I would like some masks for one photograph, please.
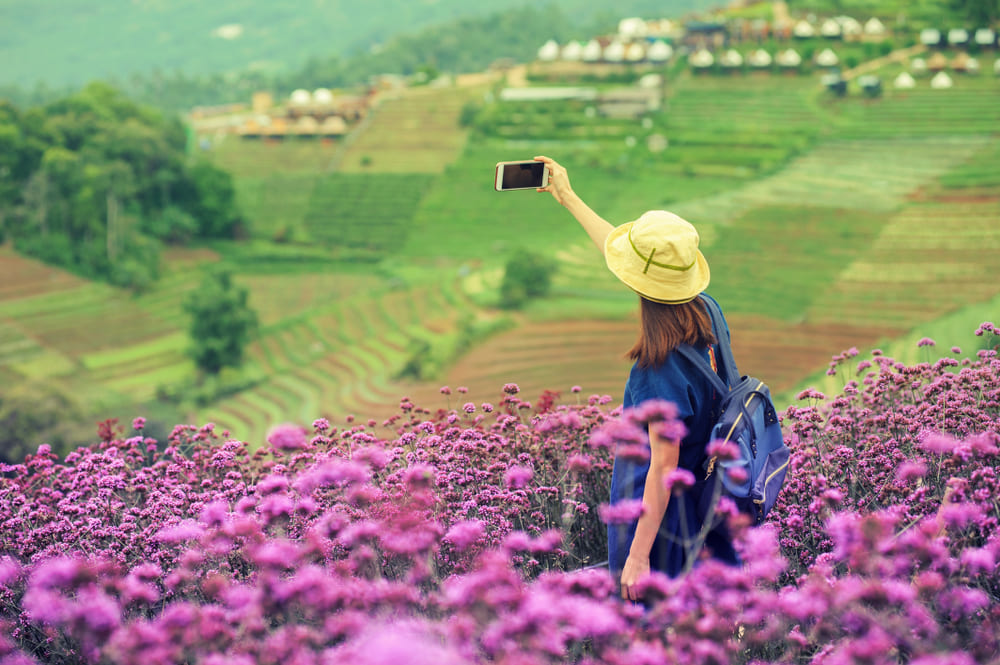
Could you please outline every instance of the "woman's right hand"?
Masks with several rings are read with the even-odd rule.
[[[548,169],[549,178],[547,186],[536,190],[550,192],[553,196],[561,205],[566,206],[571,196],[575,195],[572,189],[566,169],[559,164],[554,160],[545,156],[536,156],[534,159],[545,163]]]

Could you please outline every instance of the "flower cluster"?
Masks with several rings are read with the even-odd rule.
[[[548,396],[535,405],[519,400],[516,383],[505,386],[497,408],[473,403],[432,414],[403,398],[399,415],[378,426],[315,420],[311,431],[292,425],[277,426],[258,450],[207,427],[178,426],[164,443],[144,437],[140,418],[130,439],[105,427],[98,442],[58,460],[44,444],[21,463],[0,470],[0,663],[355,663],[640,665],[647,663],[1000,663],[1000,507],[1000,364],[993,349],[984,349],[974,358],[904,366],[878,354],[860,364],[862,374],[839,395],[804,394],[810,405],[791,408],[782,416],[793,459],[786,486],[768,524],[747,529],[723,499],[719,514],[729,518],[744,565],[735,568],[707,559],[676,580],[653,573],[642,583],[643,605],[622,602],[602,561],[605,524],[634,520],[642,504],[605,505],[613,453],[648,459],[647,427],[682,432],[671,405],[651,404],[623,415],[599,395],[567,407]],[[693,478],[681,472],[665,478],[680,501]],[[710,453],[726,459],[735,451],[714,442]],[[857,357],[853,349],[834,364]]]

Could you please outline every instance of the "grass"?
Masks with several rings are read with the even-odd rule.
[[[819,294],[826,290],[852,260],[866,249],[877,236],[885,220],[882,215],[838,208],[795,206],[768,206],[755,208],[739,218],[718,235],[717,240],[706,253],[712,267],[712,293],[729,303],[728,311],[759,314],[785,320],[796,320],[811,305]]]

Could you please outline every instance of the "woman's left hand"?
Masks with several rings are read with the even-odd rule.
[[[637,601],[641,598],[637,590],[637,586],[640,580],[648,576],[650,569],[649,557],[644,558],[629,554],[626,560],[621,577],[621,592],[622,598],[626,600]]]

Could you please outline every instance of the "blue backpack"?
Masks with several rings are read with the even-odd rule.
[[[790,458],[790,450],[785,444],[775,408],[767,384],[756,378],[738,374],[721,312],[712,298],[701,298],[710,316],[721,356],[721,363],[727,379],[725,383],[702,355],[689,345],[683,344],[676,349],[700,371],[722,397],[717,419],[712,431],[710,440],[722,440],[734,442],[739,447],[739,456],[736,460],[718,462],[714,456],[705,461],[706,477],[710,479],[719,466],[726,470],[742,466],[746,471],[746,480],[741,483],[734,482],[728,473],[722,473],[723,490],[736,504],[741,512],[749,515],[755,525],[761,524],[773,506],[784,482]]]

